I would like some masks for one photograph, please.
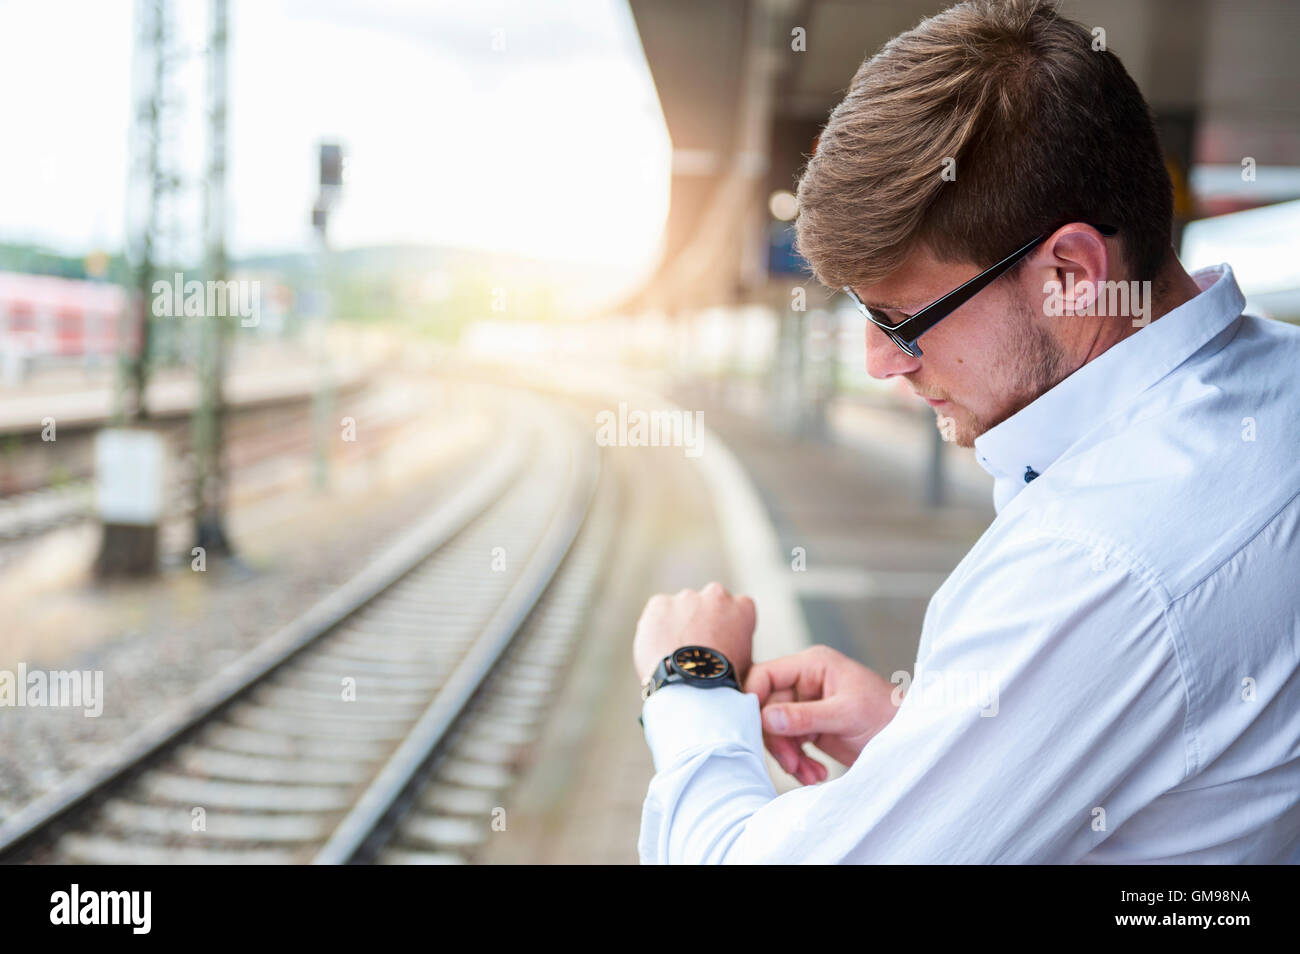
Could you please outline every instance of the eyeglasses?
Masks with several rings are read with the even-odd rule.
[[[916,343],[920,336],[965,303],[1011,268],[1053,233],[1046,232],[1029,242],[1005,258],[902,321],[892,324],[879,318],[863,303],[848,285],[842,289],[865,317],[883,332],[908,355],[918,357],[924,354]],[[1092,225],[1102,236],[1111,237],[1119,230],[1115,227],[1106,225]]]

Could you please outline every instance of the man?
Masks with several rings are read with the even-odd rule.
[[[643,862],[1297,862],[1300,848],[1300,328],[1250,316],[1228,265],[1188,275],[1171,249],[1171,189],[1146,103],[1117,58],[1042,1],[961,3],[898,37],[860,67],[844,100],[833,112],[799,184],[798,246],[824,284],[849,291],[868,315],[866,367],[877,378],[900,376],[933,405],[944,436],[970,448],[995,480],[996,519],[930,600],[909,691],[824,646],[749,667],[755,605],[717,586],[650,599],[635,633],[634,662],[648,693],[642,717],[657,772],[646,795],[639,848]],[[778,797],[764,768],[763,745],[803,786]],[[808,741],[849,768],[835,780],[801,746]],[[745,692],[727,687],[729,662]]]

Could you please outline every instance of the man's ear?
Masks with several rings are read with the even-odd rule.
[[[1041,279],[1045,316],[1096,315],[1100,286],[1109,279],[1109,252],[1104,237],[1088,224],[1072,223],[1057,229],[1036,251],[1030,263],[1037,280]]]

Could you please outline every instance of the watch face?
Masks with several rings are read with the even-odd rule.
[[[730,667],[725,658],[715,651],[702,647],[683,647],[673,654],[673,667],[690,681],[697,681],[707,682],[720,679],[728,673]]]

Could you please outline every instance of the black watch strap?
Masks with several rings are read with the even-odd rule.
[[[708,683],[700,683],[686,680],[673,664],[673,659],[681,649],[690,647],[682,647],[667,655],[659,663],[651,676],[642,686],[642,704],[655,692],[666,685],[678,683],[692,685],[698,688],[716,688],[725,687],[743,691],[736,677],[734,668],[729,660],[717,650],[709,649],[709,652],[714,653],[726,662],[727,671],[724,676]],[[639,714],[638,723],[644,727],[643,719]]]

